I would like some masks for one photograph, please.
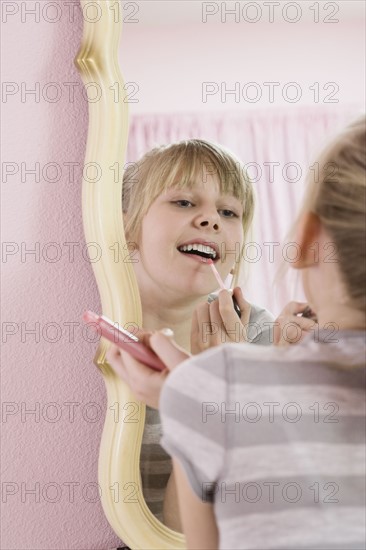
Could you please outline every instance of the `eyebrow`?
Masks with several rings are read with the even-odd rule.
[[[217,200],[228,201],[233,201],[233,205],[229,202],[227,205],[223,205],[223,207],[228,209],[233,208],[241,211],[241,215],[244,215],[245,211],[245,208],[241,200],[233,195],[229,194],[220,195]],[[180,194],[180,193],[184,192],[187,197],[191,199],[195,197],[194,189],[186,188],[169,188],[166,192],[169,198],[173,197]]]
[[[181,187],[183,188],[175,187],[171,187],[166,190],[166,194],[184,193],[192,195],[194,194],[198,194],[204,196],[205,196],[205,192],[202,190],[192,187],[193,188],[187,187]],[[228,193],[222,194],[220,193],[219,197],[217,198],[228,199],[232,199],[236,201],[241,205],[242,205],[242,203],[240,199],[232,194],[226,194]]]

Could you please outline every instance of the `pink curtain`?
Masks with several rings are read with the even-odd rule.
[[[254,234],[244,256],[250,277],[242,284],[247,299],[278,313],[286,302],[293,299],[303,299],[300,285],[295,282],[295,288],[290,286],[289,282],[294,283],[294,270],[289,270],[289,277],[286,283],[273,287],[273,281],[281,261],[290,264],[297,251],[293,246],[282,246],[285,235],[296,215],[304,190],[304,179],[318,152],[330,137],[359,114],[356,107],[338,107],[326,108],[318,106],[298,109],[282,110],[220,112],[211,114],[175,114],[136,116],[131,121],[127,159],[131,163],[154,146],[191,138],[201,138],[217,142],[232,150],[245,164],[256,189],[257,201],[257,210]]]

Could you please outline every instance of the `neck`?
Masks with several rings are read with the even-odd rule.
[[[207,296],[201,296],[188,302],[186,297],[180,300],[178,299],[174,301],[165,297],[161,297],[158,301],[155,296],[152,300],[152,295],[148,296],[141,292],[141,302],[143,314],[143,327],[148,330],[159,330],[163,328],[171,328],[174,332],[174,338],[178,345],[190,353],[191,327],[192,319],[194,311],[198,304],[207,300]]]
[[[346,305],[337,305],[335,306],[327,306],[322,308],[317,312],[318,316],[319,329],[333,327],[337,330],[366,330],[365,314],[361,311]]]

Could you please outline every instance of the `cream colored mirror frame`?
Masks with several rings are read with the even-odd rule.
[[[95,22],[90,21],[92,15],[85,16],[82,42],[74,62],[81,75],[86,90],[93,87],[100,91],[98,101],[89,100],[89,121],[85,166],[97,166],[98,181],[92,182],[90,175],[86,180],[84,168],[82,188],[82,214],[86,243],[96,243],[101,253],[99,260],[92,263],[93,270],[99,290],[103,314],[123,325],[133,321],[140,327],[142,316],[139,292],[132,266],[126,260],[128,256],[122,221],[122,172],[126,151],[128,132],[128,105],[118,61],[118,46],[122,28],[122,7],[119,0],[79,0],[84,13],[87,4],[93,4],[95,11]],[[140,471],[140,451],[145,419],[145,406],[138,402],[127,386],[115,375],[105,359],[108,343],[101,340],[93,361],[102,372],[106,386],[108,405],[100,449],[98,474],[103,508],[109,522],[116,534],[133,550],[178,550],[186,548],[183,535],[166,527],[150,512],[142,495]],[[124,258],[120,251],[126,251]]]

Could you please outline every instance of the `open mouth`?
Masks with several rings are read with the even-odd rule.
[[[178,247],[178,251],[182,253],[187,254],[199,256],[206,259],[210,259],[215,262],[219,259],[219,255],[217,251],[212,247],[208,245],[204,245],[199,243],[191,243],[193,244],[182,245]]]

